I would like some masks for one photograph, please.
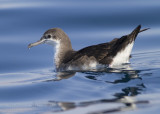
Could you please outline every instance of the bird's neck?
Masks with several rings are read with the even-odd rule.
[[[55,49],[54,54],[54,62],[56,66],[56,69],[58,69],[63,62],[69,52],[73,51],[70,41],[69,43],[64,43],[59,41],[59,43],[58,41],[54,47],[54,51]]]

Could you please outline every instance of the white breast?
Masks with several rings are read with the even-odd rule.
[[[117,54],[113,59],[112,63],[108,66],[113,67],[120,65],[124,63],[129,63],[129,57],[131,53],[134,43],[134,41],[131,43],[127,45],[129,46],[125,46],[127,47],[123,50],[117,53]]]

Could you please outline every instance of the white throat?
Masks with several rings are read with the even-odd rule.
[[[53,40],[49,40],[45,42],[45,43],[53,46],[54,50],[54,56],[53,60],[54,58],[54,62],[56,66],[57,67],[58,67],[60,63],[60,55],[61,57],[60,50],[60,41],[56,40],[51,41]]]
[[[59,66],[60,62],[60,41],[56,41],[56,43],[54,47],[54,62],[57,68]]]

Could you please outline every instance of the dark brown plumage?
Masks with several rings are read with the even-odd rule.
[[[95,60],[96,60],[101,64],[105,64],[109,65],[112,61],[113,57],[120,51],[124,49],[127,45],[136,39],[136,37],[140,31],[141,26],[139,25],[131,34],[123,36],[120,38],[116,38],[111,41],[107,43],[97,44],[99,45],[93,45],[82,49],[76,52],[69,58],[64,60],[63,63],[66,64],[69,62],[71,64],[73,62],[78,62],[80,58],[82,61],[83,59],[81,58],[85,57],[84,58],[88,57],[89,58],[93,58],[91,59],[95,58]]]

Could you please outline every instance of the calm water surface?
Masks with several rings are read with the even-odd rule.
[[[83,114],[116,113],[135,113],[133,114],[142,113],[159,113],[160,103],[160,44],[160,22],[159,24],[160,16],[160,2],[157,0],[136,0],[132,1],[124,0],[119,1],[117,0],[96,0],[92,1],[88,0],[43,0],[1,0],[0,3],[0,113],[4,114],[9,113],[21,113],[25,114],[32,113],[39,113],[48,114],[52,113],[63,114],[69,114],[74,113]],[[39,40],[41,36],[47,29],[57,27],[62,28],[67,33],[71,40],[74,49],[77,50],[86,46],[110,41],[114,38],[122,36],[131,32],[138,24],[142,24],[142,28],[152,28],[149,30],[139,34],[135,43],[132,53],[130,68],[129,70],[123,69],[103,69],[97,72],[93,71],[77,71],[66,73],[56,73],[53,64],[53,48],[47,45],[40,45],[29,50],[27,49],[27,45],[32,42]]]

